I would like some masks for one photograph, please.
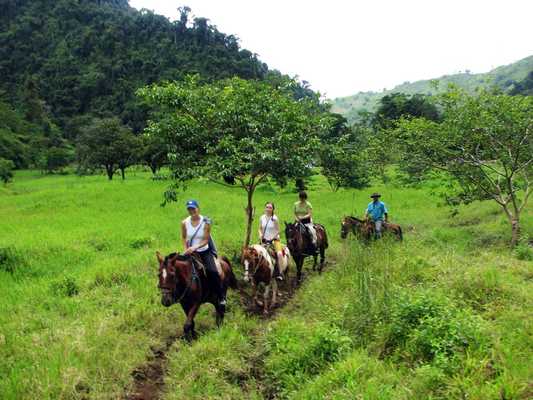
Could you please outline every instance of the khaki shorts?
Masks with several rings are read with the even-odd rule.
[[[274,240],[273,239],[272,244],[276,252],[281,252],[283,251],[283,247],[280,241],[281,240]]]

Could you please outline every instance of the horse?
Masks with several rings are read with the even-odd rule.
[[[345,216],[341,221],[341,238],[345,240],[351,231],[357,238],[362,239],[369,240],[374,232],[371,232],[371,227],[365,222],[368,222],[355,217],[349,216]]]
[[[321,273],[325,262],[325,251],[328,247],[328,240],[326,230],[324,226],[316,223],[315,226],[317,237],[317,247],[314,246],[309,235],[305,233],[307,229],[301,222],[291,223],[285,223],[285,233],[288,247],[292,255],[296,265],[297,273],[297,281],[300,282],[302,278],[302,268],[305,257],[310,256],[314,258],[313,270],[316,270],[318,253],[320,253],[320,263],[318,269],[319,273]]]
[[[216,309],[216,323],[219,327],[223,322],[225,311],[225,305],[220,304],[216,291],[212,289],[202,265],[192,256],[183,255],[172,253],[163,258],[160,253],[156,251],[156,256],[159,263],[159,287],[162,295],[161,302],[163,306],[168,307],[176,303],[180,303],[186,316],[186,320],[183,329],[186,339],[190,340],[196,336],[194,328],[194,319],[202,303],[211,303]],[[229,261],[225,256],[216,260],[217,268],[222,281],[225,295],[228,288],[237,289],[237,282]]]
[[[266,248],[257,244],[243,248],[242,258],[245,270],[244,281],[247,282],[251,281],[253,292],[253,296],[255,303],[263,307],[263,314],[267,315],[270,308],[276,304],[278,291],[277,280],[273,278],[274,270],[274,262]],[[285,247],[283,251],[282,265],[278,266],[280,274],[287,276],[289,260],[290,260],[290,251]],[[263,303],[258,302],[257,294],[257,288],[262,282],[265,287],[263,294]],[[269,305],[268,301],[270,287],[272,287],[272,299]]]
[[[345,239],[351,231],[358,238],[368,241],[375,237],[375,223],[370,219],[361,220],[361,219],[351,216],[346,216],[341,221],[341,238]],[[398,241],[403,241],[403,233],[400,225],[387,222],[383,224],[383,233],[385,234],[389,233],[394,235]]]

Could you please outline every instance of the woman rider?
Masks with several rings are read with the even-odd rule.
[[[226,301],[223,293],[223,285],[217,270],[215,259],[212,250],[209,245],[210,238],[211,222],[207,217],[200,215],[199,205],[196,200],[188,200],[186,205],[189,216],[181,222],[182,237],[185,255],[190,255],[194,253],[198,254],[204,264],[208,278],[212,284],[213,288],[217,293],[220,305],[225,305]]]
[[[307,193],[304,191],[299,191],[299,200],[294,205],[294,213],[297,221],[298,221],[305,225],[311,235],[313,246],[317,246],[317,238],[316,231],[312,222],[312,207],[311,203],[307,201]]]
[[[259,226],[259,235],[260,243],[264,245],[272,245],[275,251],[277,260],[275,267],[274,275],[280,280],[282,280],[282,276],[279,272],[279,267],[282,263],[283,255],[283,249],[280,240],[280,235],[279,222],[278,218],[274,213],[275,208],[274,203],[268,201],[265,205],[265,213],[260,217]]]

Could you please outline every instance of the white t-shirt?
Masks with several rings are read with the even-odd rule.
[[[192,225],[190,216],[185,219],[186,234],[186,238],[188,247],[192,247],[193,245],[197,245],[205,239],[205,231],[206,221],[203,216],[200,215],[200,221],[199,225],[195,226]],[[198,252],[202,252],[208,250],[209,246],[207,244],[195,250]],[[191,241],[194,234],[194,238]]]
[[[275,222],[279,221],[276,215],[269,217],[265,214],[261,216],[260,221],[261,232],[263,233],[263,239],[269,241],[279,238],[279,229],[277,229]]]

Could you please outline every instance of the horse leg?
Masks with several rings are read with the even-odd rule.
[[[313,271],[315,271],[317,266],[317,254],[316,252],[313,256]]]
[[[224,319],[225,311],[225,305],[222,305],[217,302],[215,306],[216,314],[216,323],[217,327],[220,327],[222,324]]]
[[[270,286],[272,282],[272,279],[270,284],[266,284],[265,287],[263,295],[263,314],[266,315],[268,314],[268,298],[270,290]]]
[[[320,249],[320,261],[319,270],[319,274],[321,273],[324,266],[325,260],[325,250],[324,246],[321,246]]]
[[[271,308],[275,306],[277,303],[278,286],[276,281],[275,278],[272,282],[272,297]]]
[[[254,281],[252,283],[252,298],[255,305],[260,306],[262,305],[258,298],[258,289],[257,287],[258,285],[259,284]]]
[[[195,316],[199,309],[200,305],[201,304],[197,303],[191,306],[188,311],[186,321],[183,328],[184,333],[185,337],[188,341],[193,340],[196,335],[195,331],[194,330],[194,320]]]
[[[300,283],[302,280],[302,273],[303,261],[303,257],[299,257],[296,261],[297,271],[297,283]]]

